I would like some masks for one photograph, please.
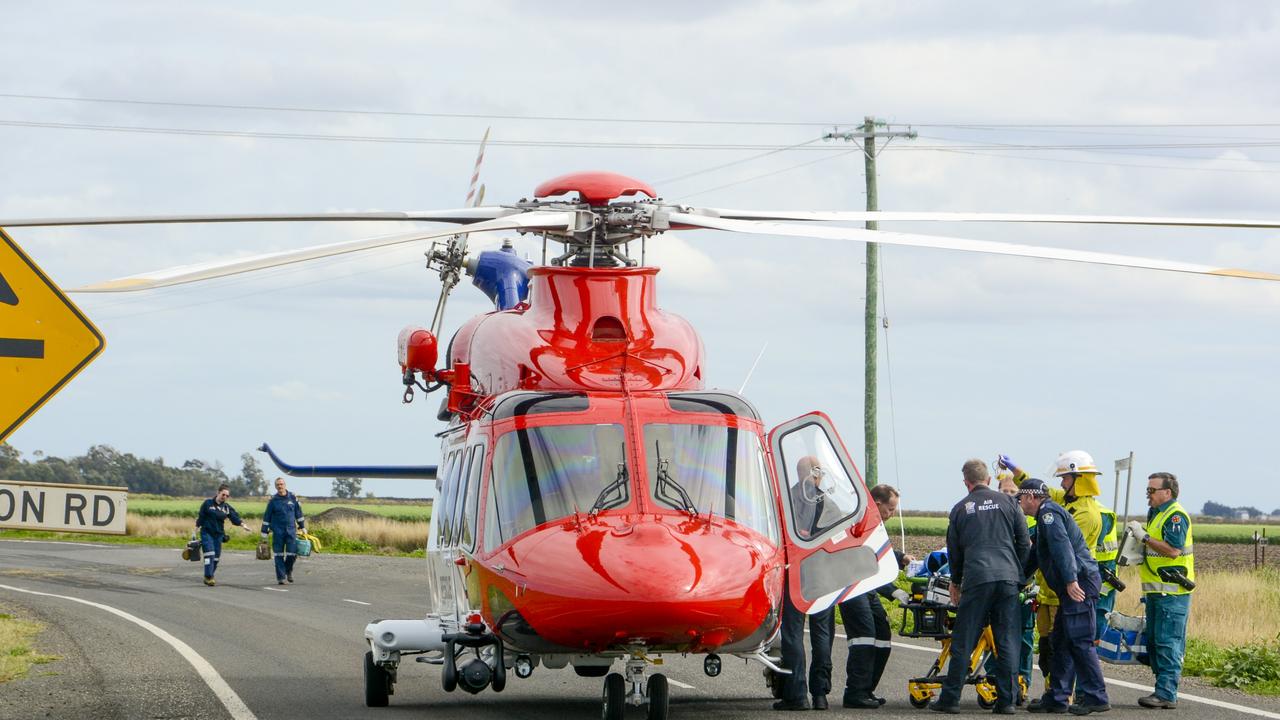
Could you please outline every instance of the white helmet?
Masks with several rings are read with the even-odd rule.
[[[1074,450],[1061,453],[1056,461],[1054,473],[1055,478],[1070,474],[1101,474],[1090,454],[1080,450]]]

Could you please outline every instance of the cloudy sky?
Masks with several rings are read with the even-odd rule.
[[[488,202],[514,202],[547,178],[573,170],[608,169],[650,181],[666,199],[713,207],[768,209],[862,209],[863,159],[852,145],[817,139],[871,115],[919,132],[917,140],[895,140],[879,157],[883,209],[1276,218],[1280,193],[1280,5],[1248,2],[892,3],[844,2],[652,3],[622,7],[490,2],[323,3],[12,2],[0,27],[0,130],[7,167],[0,177],[0,217],[443,208],[461,205],[478,137],[494,128],[483,172]],[[1264,283],[939,251],[887,248],[881,255],[889,333],[880,337],[880,480],[902,487],[905,508],[945,509],[960,496],[960,463],[1006,452],[1039,473],[1064,449],[1087,449],[1105,466],[1134,451],[1138,477],[1161,468],[1181,475],[1184,502],[1280,507],[1274,451],[1280,288]],[[305,464],[435,462],[436,399],[402,406],[394,342],[402,325],[429,324],[439,283],[416,245],[131,296],[81,296],[77,301],[108,337],[106,353],[10,439],[22,452],[72,455],[98,443],[176,464],[190,457],[222,461],[234,474],[241,454],[268,440],[288,459]],[[705,338],[709,385],[737,389],[764,345],[768,345],[746,391],[771,425],[815,408],[831,414],[854,453],[862,455],[863,245],[700,232],[654,242],[663,308],[688,316]],[[398,231],[400,226],[363,224],[13,230],[12,235],[61,285],[71,286],[167,266]],[[1280,272],[1278,232],[900,224],[890,229],[1115,252]],[[480,293],[464,286],[450,302],[449,329],[486,307]],[[423,495],[421,483],[369,482],[378,495]],[[305,492],[325,492],[326,481],[294,481]],[[518,250],[537,256],[535,241],[517,240]]]

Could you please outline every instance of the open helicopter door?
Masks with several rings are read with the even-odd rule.
[[[786,519],[787,585],[792,603],[801,611],[812,614],[892,581],[899,569],[883,524],[857,469],[827,416],[817,411],[781,424],[770,432],[769,441]]]

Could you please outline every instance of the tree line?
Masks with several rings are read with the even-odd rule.
[[[221,483],[229,484],[234,495],[266,495],[270,488],[261,468],[253,456],[247,452],[241,455],[242,466],[239,473],[232,477],[219,462],[210,463],[196,459],[187,460],[179,467],[167,466],[162,458],[148,459],[121,452],[108,445],[93,445],[85,454],[68,458],[48,456],[36,451],[31,460],[24,459],[21,452],[7,443],[0,443],[0,479],[13,481],[97,485],[127,487],[131,492],[178,496],[212,495]]]

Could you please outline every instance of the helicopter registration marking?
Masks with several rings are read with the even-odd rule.
[[[4,440],[100,353],[104,346],[103,336],[82,313],[4,231],[0,228],[0,441]]]

